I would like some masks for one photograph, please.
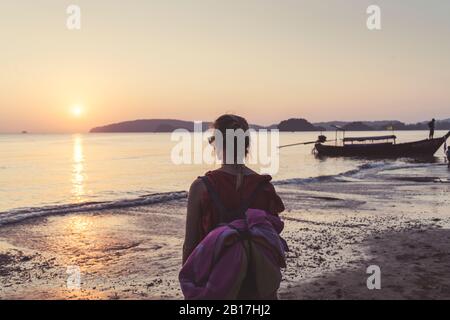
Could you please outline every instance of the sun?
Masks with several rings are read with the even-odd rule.
[[[71,109],[71,111],[72,115],[76,117],[80,117],[82,115],[83,111],[83,107],[80,105],[74,105]]]

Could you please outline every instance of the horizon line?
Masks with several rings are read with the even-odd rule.
[[[8,131],[0,131],[0,134],[78,134],[93,133],[89,131],[94,128],[106,126],[113,124],[143,120],[170,120],[191,122],[200,121],[203,123],[209,123],[214,121],[206,120],[188,120],[172,118],[166,118],[138,118],[136,119],[119,121],[97,126],[92,127],[86,131],[79,132],[69,131],[30,131],[26,130]],[[263,125],[255,123],[250,122],[249,125],[253,125],[263,127],[268,127],[279,124],[281,121],[285,121],[291,119],[304,119],[312,124],[319,124],[335,122],[355,123],[356,122],[375,122],[394,121],[398,121],[403,123],[407,125],[416,124],[425,122],[428,120],[421,120],[413,122],[405,122],[401,120],[396,119],[368,120],[335,120],[315,121],[311,121],[303,117],[292,117],[285,119],[281,120],[277,123],[273,123],[268,125]],[[441,118],[440,119],[436,118],[436,121],[450,120],[450,116]],[[133,133],[133,132],[118,132],[116,133]],[[151,133],[159,133],[157,132],[148,132]],[[134,132],[135,134],[140,132]]]

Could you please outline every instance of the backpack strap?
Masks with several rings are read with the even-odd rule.
[[[248,209],[252,205],[259,193],[267,183],[267,181],[260,182],[250,196],[250,197],[243,201],[240,207],[235,211],[231,211],[226,208],[221,201],[217,192],[212,185],[209,180],[206,176],[202,176],[198,178],[203,181],[212,200],[214,205],[219,212],[219,223],[227,223],[237,218],[245,218],[245,214]]]
[[[219,213],[219,220],[220,224],[223,221],[227,214],[227,210],[221,201],[218,194],[206,176],[197,177],[202,180],[205,185],[214,205],[218,211]]]

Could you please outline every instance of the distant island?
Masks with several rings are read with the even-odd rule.
[[[328,130],[335,130],[336,126],[348,131],[376,131],[395,130],[399,131],[404,130],[429,130],[428,124],[431,119],[429,120],[412,124],[407,124],[397,120],[373,121],[358,121],[352,122],[340,121],[336,121],[316,123],[314,125],[322,127]],[[436,122],[436,130],[450,130],[450,118],[446,119],[438,120]]]
[[[342,126],[342,129],[348,131],[371,131],[375,128],[363,122],[352,122]]]
[[[140,120],[128,121],[116,123],[94,128],[90,130],[91,133],[108,132],[112,133],[119,132],[171,132],[177,129],[185,129],[189,131],[194,131],[194,122],[190,121],[177,120],[171,119],[144,119]],[[203,130],[207,130],[209,123],[203,123]]]
[[[304,131],[323,131],[326,129],[325,128],[313,125],[305,119],[302,118],[298,119],[291,118],[291,119],[281,121],[277,126],[277,128],[281,131],[287,132]]]
[[[251,124],[250,127],[256,129],[278,129],[283,132],[321,131],[333,131],[338,127],[348,131],[373,131],[396,130],[428,130],[428,121],[425,121],[413,124],[407,124],[397,120],[375,121],[332,121],[328,122],[312,123],[302,118],[291,118],[269,126],[264,126]],[[89,131],[92,133],[111,133],[166,132],[170,132],[181,128],[192,132],[194,129],[194,122],[172,119],[139,119],[141,120],[126,121],[93,128]],[[436,120],[436,130],[450,130],[450,119]],[[211,122],[204,122],[202,128],[205,132],[210,126]]]

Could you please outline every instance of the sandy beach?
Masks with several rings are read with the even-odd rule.
[[[286,205],[286,210],[282,215],[286,225],[283,235],[289,244],[288,265],[283,273],[284,277],[279,293],[280,299],[450,299],[450,185],[447,180],[441,180],[431,177],[418,179],[411,175],[396,171],[367,175],[363,178],[351,177],[337,181],[317,181],[306,184],[280,184],[276,187]],[[177,277],[181,262],[181,252],[184,230],[186,198],[143,206],[42,217],[0,227],[0,299],[182,299]],[[381,270],[381,290],[368,290],[366,268],[371,265],[378,265]],[[81,272],[81,289],[67,289],[67,266],[78,266]],[[439,172],[448,175],[447,166],[438,165]]]

